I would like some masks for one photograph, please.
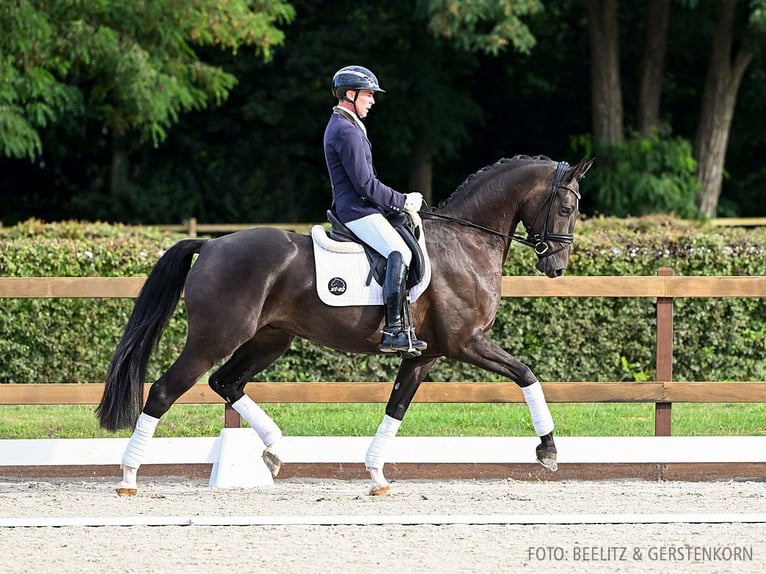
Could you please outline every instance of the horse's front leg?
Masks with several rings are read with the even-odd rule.
[[[437,359],[436,357],[419,357],[419,358],[403,360],[398,371],[386,409],[386,413],[368,449],[365,459],[365,464],[373,482],[368,494],[375,495],[384,495],[390,491],[390,486],[383,473],[383,468],[389,446],[395,437],[408,408],[414,397],[419,386]]]
[[[554,422],[546,401],[541,384],[536,379],[533,383],[526,386],[520,385],[532,419],[533,426],[541,441],[536,448],[536,457],[538,462],[547,469],[554,472],[558,469],[557,452],[553,436]],[[527,366],[517,361],[521,365],[528,370]]]
[[[509,354],[495,343],[483,331],[476,331],[467,342],[448,356],[474,365],[509,378],[521,387],[537,435],[542,440],[536,448],[536,459],[547,469],[554,472],[558,469],[556,448],[553,436],[554,422],[546,401],[541,384],[528,366]]]

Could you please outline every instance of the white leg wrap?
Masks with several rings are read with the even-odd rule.
[[[395,437],[402,422],[386,415],[385,415],[377,430],[376,434],[366,454],[365,461],[367,469],[382,469],[385,462],[387,450],[391,442]]]
[[[282,439],[282,433],[280,429],[267,413],[252,400],[248,395],[244,396],[231,405],[247,422],[257,433],[269,451],[279,455],[277,447],[278,442]]]
[[[132,435],[122,459],[122,466],[137,470],[145,459],[145,455],[160,419],[155,418],[141,412]]]
[[[372,481],[374,486],[380,486],[389,485],[383,473],[382,469],[378,468],[368,468]]]
[[[137,483],[137,468],[133,468],[122,465],[123,475],[123,481],[118,484],[118,488],[135,488]]]
[[[533,425],[538,436],[543,436],[549,434],[554,430],[554,423],[546,401],[544,395],[542,387],[538,381],[533,384],[522,388],[523,393],[531,415]]]

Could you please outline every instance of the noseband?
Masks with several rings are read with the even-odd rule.
[[[553,233],[548,230],[549,223],[554,200],[559,189],[564,189],[573,193],[579,202],[581,197],[579,192],[561,183],[564,176],[569,167],[568,162],[558,162],[551,188],[547,196],[538,209],[533,219],[526,238],[519,235],[506,234],[477,224],[467,220],[445,215],[430,211],[421,212],[421,216],[445,219],[465,226],[472,227],[503,238],[520,243],[533,249],[539,258],[547,257],[559,252],[574,242],[573,228],[569,233]],[[546,219],[541,233],[532,233],[531,229],[542,212],[547,207]],[[551,252],[549,244],[545,241],[554,241],[563,245]]]
[[[539,208],[533,219],[526,239],[521,240],[515,239],[523,244],[533,248],[538,257],[545,257],[553,255],[574,243],[573,226],[569,233],[555,233],[549,232],[548,228],[552,209],[555,197],[559,189],[565,189],[573,193],[576,197],[579,204],[580,196],[579,192],[561,183],[565,173],[569,168],[568,162],[559,162],[557,166],[553,182],[548,195]],[[546,217],[542,232],[538,234],[533,234],[531,230],[541,213],[547,207]],[[557,249],[550,252],[550,247],[546,240],[557,242],[563,244]]]

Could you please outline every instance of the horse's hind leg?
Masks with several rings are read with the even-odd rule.
[[[287,351],[293,338],[290,333],[268,327],[258,332],[252,339],[240,346],[228,361],[209,378],[209,386],[238,412],[257,433],[266,447],[262,456],[273,477],[277,476],[281,467],[280,445],[282,437],[282,431],[269,415],[244,392],[244,387],[252,376],[265,369]]]
[[[152,385],[145,405],[140,415],[122,458],[121,465],[123,472],[123,480],[117,485],[117,493],[121,496],[131,496],[137,494],[137,473],[140,466],[145,461],[148,448],[160,419],[180,396],[192,387],[202,374],[213,366],[213,359],[203,357],[196,351],[190,349],[188,343],[186,347],[174,364]]]

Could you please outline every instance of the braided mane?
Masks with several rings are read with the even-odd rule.
[[[445,207],[456,197],[470,191],[473,181],[482,176],[493,172],[498,169],[500,169],[512,162],[520,163],[523,162],[548,162],[552,161],[549,157],[542,155],[531,156],[525,155],[517,155],[510,158],[503,158],[488,166],[483,167],[476,172],[468,176],[456,189],[450,196],[438,204],[437,209]]]

